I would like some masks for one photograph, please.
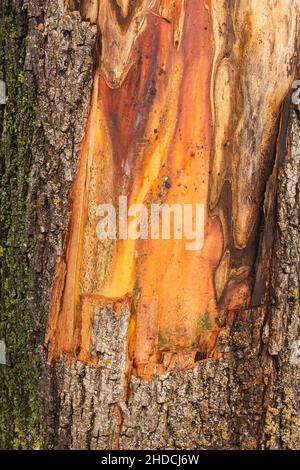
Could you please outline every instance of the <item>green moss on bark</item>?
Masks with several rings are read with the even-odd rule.
[[[38,399],[36,391],[35,367],[36,357],[33,336],[33,324],[28,305],[29,270],[28,265],[29,250],[25,243],[25,223],[26,201],[28,186],[28,177],[31,165],[31,145],[35,116],[35,94],[32,86],[28,87],[24,68],[27,19],[21,9],[21,2],[13,2],[5,0],[0,3],[0,77],[7,85],[7,101],[5,106],[0,105],[0,252],[0,338],[5,340],[7,351],[7,366],[0,366],[0,448],[8,448],[21,449],[38,447],[40,443],[37,437],[38,421]]]

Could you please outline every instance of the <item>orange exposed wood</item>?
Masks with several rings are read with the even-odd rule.
[[[271,150],[281,102],[292,80],[287,70],[275,96],[258,91],[260,101],[242,94],[243,87],[253,88],[247,76],[261,58],[264,20],[257,21],[242,3],[236,1],[237,23],[234,39],[231,13],[216,0],[156,1],[151,0],[99,2],[95,1],[71,2],[71,8],[80,10],[83,17],[98,25],[102,35],[101,58],[96,69],[88,121],[79,159],[78,171],[70,196],[71,220],[66,242],[66,257],[58,261],[56,277],[54,281],[49,325],[50,359],[56,358],[63,352],[71,357],[97,364],[97,360],[90,355],[89,348],[94,309],[106,303],[125,302],[135,315],[133,361],[138,374],[144,378],[163,372],[178,364],[183,368],[193,366],[197,351],[203,358],[216,354],[215,345],[218,329],[215,319],[223,308],[234,309],[250,305],[257,243],[259,212],[265,183],[254,181],[254,175],[269,170],[271,158],[267,154]],[[97,220],[96,211],[98,204],[113,202],[116,206],[120,195],[127,195],[129,204],[205,204],[205,239],[203,249],[196,251],[186,251],[185,240],[140,240],[98,241],[96,234]],[[265,105],[265,128],[260,128],[253,120],[251,106],[254,102],[258,108]],[[266,63],[265,58],[261,66],[275,81],[279,71]],[[284,24],[289,7],[280,2],[278,14]],[[243,134],[248,117],[257,137]],[[288,53],[277,49],[278,64],[286,64]],[[251,145],[256,148],[256,154],[249,155]],[[248,162],[245,169],[241,158]],[[289,23],[291,32],[296,27]],[[279,47],[274,37],[274,48]],[[252,32],[247,33],[247,23]]]

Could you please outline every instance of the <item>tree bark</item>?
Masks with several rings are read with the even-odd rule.
[[[300,110],[292,84],[298,78],[300,0],[281,1],[163,0],[120,1],[0,0],[1,79],[8,85],[6,105],[0,105],[1,161],[1,222],[0,263],[1,295],[0,339],[6,344],[6,365],[0,365],[0,448],[85,449],[299,449],[300,340],[299,335],[299,200]],[[184,250],[185,240],[141,240],[101,241],[96,238],[97,204],[117,201],[123,194],[131,204],[203,203],[205,207],[205,235],[202,250]]]

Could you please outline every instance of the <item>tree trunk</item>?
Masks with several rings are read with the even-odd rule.
[[[7,100],[0,107],[1,159],[0,265],[1,292],[0,343],[6,350],[6,364],[0,365],[0,448],[90,449],[299,449],[300,340],[299,335],[299,204],[300,106],[296,89],[292,88],[299,70],[300,0],[267,0],[197,0],[111,0],[0,0],[0,78],[7,86]],[[129,206],[165,208],[176,204],[204,207],[203,223],[204,239],[177,235],[175,214],[170,237],[120,237],[123,220],[120,211],[117,218],[118,237],[99,240],[100,204],[118,205],[125,198]]]

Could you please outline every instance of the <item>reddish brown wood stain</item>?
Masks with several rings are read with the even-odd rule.
[[[215,53],[211,0],[176,1],[174,10],[168,1],[153,2],[149,0],[137,2],[137,9],[146,4],[145,16],[146,24],[136,36],[122,75],[109,69],[110,62],[103,57],[101,66],[95,73],[93,92],[84,140],[82,144],[77,175],[70,196],[71,220],[66,242],[66,257],[59,260],[53,286],[48,336],[50,344],[50,361],[64,353],[69,357],[97,364],[97,358],[92,358],[89,352],[94,311],[96,307],[113,302],[117,304],[124,302],[133,313],[129,341],[135,345],[131,354],[138,376],[149,377],[174,367],[176,362],[183,368],[193,365],[197,351],[204,357],[213,356],[218,329],[214,321],[219,312],[215,282],[216,270],[223,256],[223,264],[218,275],[218,284],[226,286],[226,296],[221,299],[226,308],[234,309],[250,301],[250,286],[246,275],[228,280],[221,219],[209,213],[210,172],[212,168],[213,134],[211,91]],[[185,247],[186,240],[149,240],[108,242],[98,241],[96,234],[96,208],[100,203],[117,202],[119,195],[127,195],[130,203],[205,204],[205,242],[202,251],[187,251]],[[127,11],[127,2],[118,2],[117,18],[126,35],[134,10]],[[118,62],[112,53],[111,61],[118,69]],[[72,2],[74,8],[80,8],[80,2]],[[85,17],[90,2],[85,2]],[[97,23],[94,4],[93,19]]]

